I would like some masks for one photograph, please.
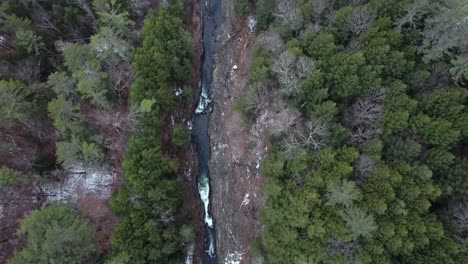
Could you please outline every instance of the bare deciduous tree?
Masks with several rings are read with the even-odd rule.
[[[272,71],[276,73],[280,84],[282,88],[281,91],[283,95],[288,96],[293,96],[298,94],[301,92],[300,85],[299,86],[301,80],[308,77],[314,69],[314,64],[313,60],[307,57],[303,56],[298,58],[295,54],[288,50],[286,50],[279,55],[272,65]]]
[[[295,73],[295,69],[296,55],[291,52],[287,50],[282,52],[273,63],[271,67],[273,71],[277,74],[279,83],[284,87],[285,94],[296,94],[298,91],[298,82],[297,77]]]
[[[51,12],[49,12],[43,8],[41,4],[35,4],[34,9],[35,11],[30,15],[32,15],[32,19],[38,26],[48,30],[50,29],[55,31],[59,34],[61,35],[62,34],[60,30],[56,27],[55,23],[54,18]]]
[[[275,10],[274,15],[279,22],[283,25],[295,30],[299,29],[302,25],[303,21],[303,17],[300,9],[299,9],[295,0],[280,0]]]
[[[380,130],[376,128],[372,127],[358,127],[353,133],[353,140],[361,144],[367,141],[376,137],[377,137],[380,132]]]
[[[353,36],[358,36],[366,30],[371,26],[376,17],[376,16],[372,11],[367,9],[367,8],[362,6],[358,6],[358,7],[353,8],[352,12],[348,18],[347,19],[347,29],[351,31],[353,34]]]
[[[281,37],[277,32],[270,28],[270,29],[264,32],[260,33],[258,40],[260,44],[266,51],[273,52],[278,52],[284,49],[284,43]]]
[[[14,76],[19,80],[20,80],[29,84],[31,84],[35,82],[39,79],[40,75],[40,61],[37,60],[33,58],[29,58],[19,63],[19,64],[16,68]]]
[[[297,59],[296,66],[296,74],[299,78],[300,79],[304,79],[310,76],[310,75],[314,68],[315,70],[315,62],[309,57],[305,56],[301,56]]]
[[[340,240],[335,238],[331,238],[329,241],[328,251],[328,255],[332,257],[337,255],[342,256],[348,259],[350,263],[359,263],[357,257],[358,254],[361,249],[361,248],[358,243],[354,242],[344,242]]]
[[[279,136],[283,135],[296,124],[298,120],[300,115],[298,111],[290,108],[282,101],[275,104],[274,109],[275,109],[275,113],[272,118],[269,122],[270,133],[275,136]]]
[[[417,20],[419,20],[428,10],[428,4],[429,4],[427,0],[415,0],[411,5],[407,7],[406,12],[406,14],[395,22],[396,28],[400,31],[404,25],[408,25],[413,28],[413,27],[417,26]]]
[[[329,1],[325,0],[312,0],[310,1],[312,6],[315,17],[319,18],[320,16],[327,6]]]
[[[346,112],[346,117],[348,125],[353,127],[358,126],[370,126],[374,124],[380,119],[383,114],[384,89],[378,89],[372,96],[362,97],[355,102]]]
[[[245,107],[247,111],[252,112],[258,113],[266,109],[270,102],[268,94],[271,92],[268,88],[266,82],[259,81],[261,82],[256,82],[250,85],[249,86],[246,94],[244,98]]]
[[[468,236],[468,202],[460,202],[450,206],[449,209],[450,213],[454,220],[458,229],[459,233],[464,236]],[[462,237],[465,238],[467,237]]]
[[[384,113],[384,108],[385,90],[386,89],[382,88],[377,89],[369,96],[359,98],[351,107],[346,110],[344,117],[344,123],[348,126],[353,129],[353,139],[359,143],[361,143],[373,138],[381,131],[377,128],[378,122],[382,117]]]
[[[303,128],[299,128],[292,130],[288,130],[284,142],[284,146],[287,152],[293,152],[301,148],[309,148],[313,150],[319,150],[326,146],[326,137],[328,130],[328,125],[324,122],[320,120],[314,120],[308,122]]]
[[[365,177],[374,171],[375,167],[375,162],[373,158],[368,155],[364,154],[362,154],[358,160],[355,165],[355,180],[358,185],[362,184],[363,181]]]
[[[124,94],[125,90],[130,87],[129,86],[132,80],[132,77],[131,66],[128,60],[124,60],[119,63],[115,65],[108,71],[109,73],[109,80],[113,89],[112,89],[115,94],[120,97]]]

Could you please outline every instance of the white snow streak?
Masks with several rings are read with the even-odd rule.
[[[250,203],[249,194],[247,194],[249,193],[245,194],[243,201],[240,208],[242,208],[244,206],[248,205]]]

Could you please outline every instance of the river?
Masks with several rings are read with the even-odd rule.
[[[211,93],[213,76],[213,57],[215,46],[215,32],[216,26],[220,24],[222,16],[221,3],[222,0],[199,0],[200,14],[202,21],[202,55],[201,78],[201,91],[199,103],[195,111],[194,122],[194,126],[192,136],[193,141],[196,147],[199,165],[198,178],[198,191],[201,199],[204,205],[204,231],[205,235],[203,264],[217,264],[216,247],[216,243],[215,222],[212,216],[210,208],[210,176],[208,163],[210,156],[210,144],[208,130],[210,118],[210,114],[212,110]]]

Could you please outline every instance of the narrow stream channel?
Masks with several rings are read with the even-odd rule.
[[[194,120],[193,141],[195,143],[199,163],[198,186],[199,195],[204,205],[204,229],[205,235],[203,264],[217,264],[216,249],[216,244],[215,223],[210,212],[210,177],[208,163],[210,154],[210,150],[208,130],[210,115],[212,108],[210,94],[212,86],[213,60],[213,56],[215,45],[215,28],[220,22],[222,12],[221,7],[221,0],[199,0],[200,13],[202,20],[202,57],[201,80],[201,91],[200,100],[195,112]]]

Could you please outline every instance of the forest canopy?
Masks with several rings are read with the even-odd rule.
[[[273,146],[262,166],[262,172],[267,178],[263,191],[268,200],[260,218],[266,228],[260,242],[268,263],[464,263],[468,261],[466,227],[468,207],[467,196],[468,179],[463,169],[468,165],[466,148],[468,123],[467,93],[468,4],[458,0],[430,1],[320,1],[264,0],[256,7],[259,35],[245,94],[239,103],[239,108],[251,121],[274,108],[269,133]],[[248,4],[247,12],[253,12],[255,5]],[[275,102],[265,101],[274,94]],[[237,1],[240,10],[244,1]]]

